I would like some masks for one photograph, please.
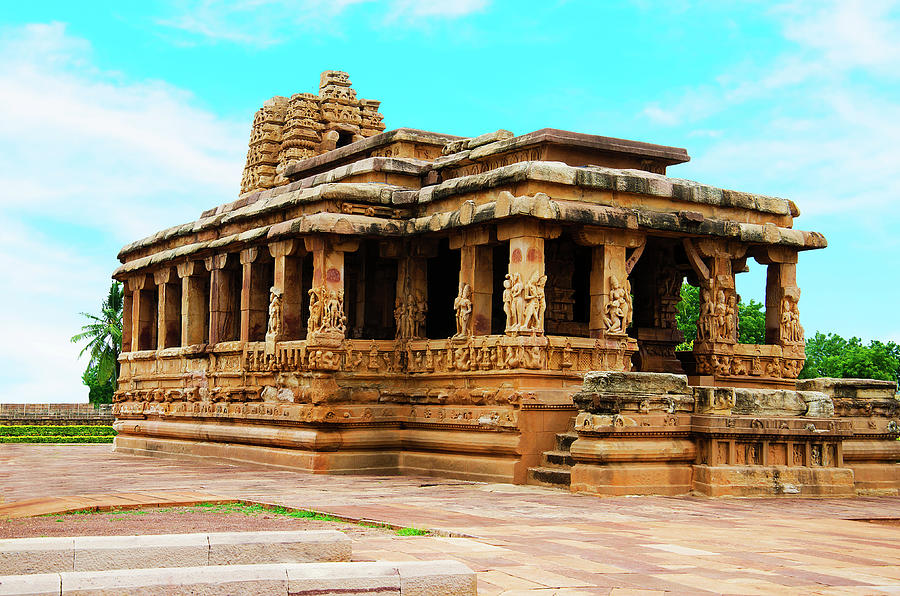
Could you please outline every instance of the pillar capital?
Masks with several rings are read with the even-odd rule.
[[[762,264],[796,264],[798,261],[798,251],[794,248],[778,246],[766,246],[755,255],[757,261]]]
[[[154,285],[153,276],[146,273],[142,273],[128,278],[127,281],[128,290],[132,292],[147,289]]]
[[[289,256],[293,256],[299,253],[301,248],[301,243],[300,239],[290,238],[269,243],[268,247],[270,253],[273,258],[279,258]]]
[[[153,275],[154,281],[157,285],[161,285],[174,282],[176,278],[172,267],[163,267],[165,268],[155,271]]]
[[[580,229],[576,230],[573,234],[573,238],[576,243],[586,246],[597,246],[601,245],[614,246],[619,246],[627,248],[636,248],[643,245],[646,241],[646,235],[642,233],[627,230],[609,229],[600,228],[589,226],[584,226]]]
[[[202,262],[198,260],[190,260],[177,264],[176,269],[179,277],[181,278],[192,277],[202,275],[206,272]]]
[[[234,259],[231,257],[231,253],[222,253],[209,256],[204,259],[204,263],[207,271],[221,270],[226,268],[228,265],[233,264]]]
[[[485,226],[461,230],[451,235],[449,239],[449,249],[457,250],[465,246],[475,246],[487,244],[492,240],[491,228]]]
[[[531,237],[550,238],[558,237],[560,231],[558,226],[547,226],[543,222],[531,219],[517,219],[515,220],[501,223],[497,225],[497,239],[500,241],[505,241],[517,238]]]
[[[259,255],[260,250],[259,247],[249,247],[241,250],[239,254],[239,261],[241,265],[246,265],[255,262]]]

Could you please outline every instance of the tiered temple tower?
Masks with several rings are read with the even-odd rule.
[[[341,71],[324,71],[320,79],[319,95],[299,93],[288,98],[276,96],[267,101],[256,113],[251,130],[251,137],[241,185],[241,193],[268,189],[285,184],[287,180],[284,175],[285,169],[296,162],[380,133],[384,130],[383,117],[378,111],[380,101],[357,99],[348,74]]]

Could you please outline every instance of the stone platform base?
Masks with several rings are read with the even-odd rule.
[[[712,497],[725,496],[755,497],[762,496],[803,496],[844,497],[856,495],[853,471],[846,468],[821,468],[777,466],[712,466],[696,465],[693,469],[692,489],[696,493]]]
[[[611,464],[600,466],[585,464],[577,464],[572,468],[570,490],[574,492],[604,496],[645,495],[655,495],[674,496],[688,494],[691,490],[691,465],[669,465],[656,463],[654,464]]]
[[[209,442],[153,437],[118,435],[114,442],[114,451],[125,454],[169,458],[190,458],[220,462],[242,462],[313,473],[391,475],[405,474],[425,476],[446,477],[475,481],[513,483],[521,465],[516,458],[498,456],[407,451],[400,450],[320,452],[305,450],[221,442]]]

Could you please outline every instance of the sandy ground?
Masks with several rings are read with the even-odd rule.
[[[56,515],[0,521],[0,538],[10,538],[103,535],[133,535],[214,532],[314,530],[338,530],[354,538],[382,537],[397,536],[394,531],[386,528],[368,527],[349,523],[299,518],[268,512],[254,512],[249,514],[237,511],[228,512],[226,508],[186,507],[154,508],[101,513]]]

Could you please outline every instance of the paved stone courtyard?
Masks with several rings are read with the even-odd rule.
[[[417,477],[326,476],[246,465],[214,464],[128,456],[112,453],[109,445],[6,445],[0,445],[0,505],[35,498],[124,493],[208,494],[312,509],[355,518],[367,518],[399,525],[450,531],[456,536],[362,538],[354,543],[354,560],[458,559],[478,572],[479,594],[531,594],[535,595],[701,593],[754,594],[900,594],[900,526],[857,520],[900,518],[900,498],[814,499],[724,499],[652,497],[592,498],[539,487],[487,484]]]

